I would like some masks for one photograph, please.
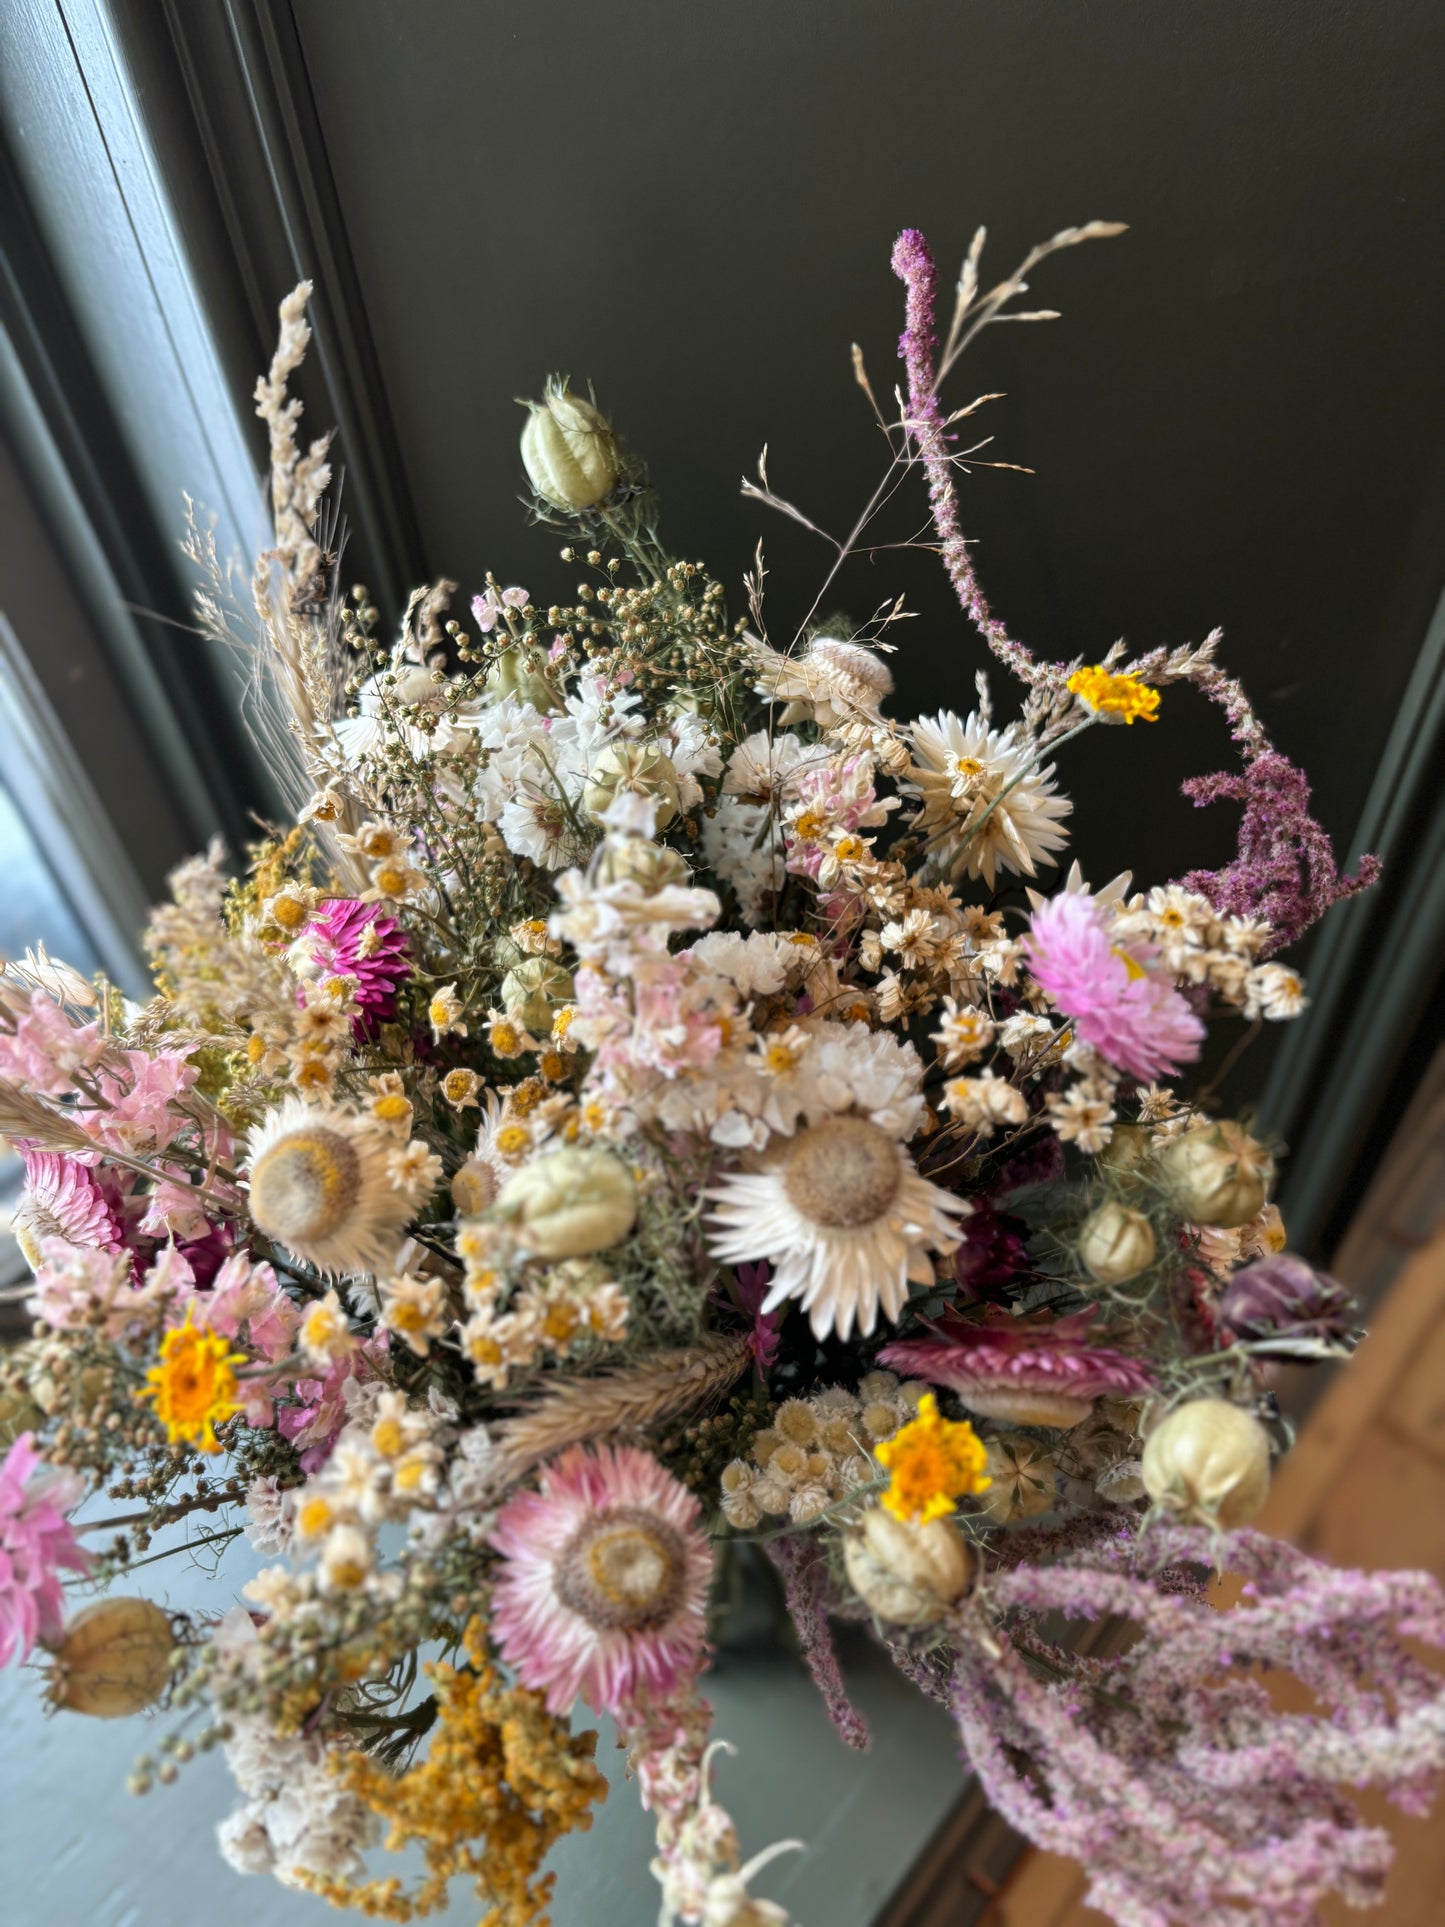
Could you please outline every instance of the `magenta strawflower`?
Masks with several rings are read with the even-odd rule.
[[[1149,946],[1116,944],[1106,908],[1088,892],[1062,892],[1038,906],[1026,944],[1031,975],[1073,1025],[1080,1041],[1095,1048],[1107,1061],[1144,1083],[1165,1076],[1197,1058],[1206,1028],[1165,974],[1153,967]]]
[[[542,1470],[539,1489],[514,1496],[499,1512],[488,1541],[506,1560],[493,1591],[492,1629],[503,1657],[526,1687],[545,1692],[549,1711],[565,1715],[580,1694],[595,1710],[617,1712],[640,1696],[671,1697],[702,1668],[704,1657],[706,1599],[713,1561],[696,1498],[648,1454],[632,1446],[570,1449]]]
[[[312,960],[317,977],[348,976],[357,980],[356,1000],[367,1023],[388,1021],[396,1015],[398,990],[412,973],[407,936],[395,920],[382,914],[376,906],[349,899],[333,899],[309,922],[298,943],[303,953]]]
[[[45,1466],[28,1432],[17,1437],[0,1466],[0,1667],[17,1656],[24,1661],[37,1641],[55,1639],[62,1629],[64,1597],[57,1570],[89,1571],[89,1562],[64,1515],[81,1498],[81,1483],[72,1473]]]

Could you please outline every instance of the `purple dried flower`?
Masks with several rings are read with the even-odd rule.
[[[986,1295],[1014,1279],[1018,1274],[1030,1268],[1024,1221],[981,1202],[961,1227],[961,1240],[954,1257],[954,1272],[960,1290],[971,1298]]]
[[[1337,1571],[1257,1532],[1224,1534],[1168,1525],[1132,1539],[1125,1531],[1041,1563],[996,1572],[955,1623],[951,1699],[967,1757],[994,1808],[1039,1847],[1079,1859],[1090,1875],[1088,1901],[1125,1927],[1173,1927],[1226,1919],[1240,1927],[1316,1927],[1319,1904],[1333,1891],[1356,1907],[1378,1902],[1391,1856],[1389,1835],[1360,1821],[1346,1789],[1376,1787],[1407,1811],[1421,1812],[1430,1778],[1445,1767],[1445,1682],[1404,1647],[1405,1638],[1445,1647],[1445,1594],[1427,1573]],[[1094,1620],[1117,1614],[1137,1629],[1128,1646],[1112,1656],[1079,1661],[1050,1640],[1046,1621],[1053,1615]],[[1248,1580],[1242,1605],[1220,1612],[1181,1578],[1181,1568],[1217,1565]],[[1319,1711],[1282,1712],[1256,1674],[1259,1669],[1294,1672]]]
[[[850,1703],[835,1652],[826,1607],[827,1563],[818,1539],[798,1534],[764,1542],[767,1553],[783,1580],[785,1600],[809,1674],[820,1693],[833,1726],[848,1745],[861,1750],[869,1746],[870,1736],[865,1720]]]
[[[1267,748],[1237,774],[1223,772],[1187,780],[1181,787],[1198,808],[1223,799],[1243,803],[1236,858],[1221,871],[1192,871],[1182,879],[1185,887],[1205,896],[1221,913],[1265,918],[1274,929],[1269,948],[1275,951],[1296,940],[1335,904],[1372,886],[1382,871],[1378,857],[1362,856],[1354,876],[1341,878],[1327,833],[1309,814],[1310,785],[1303,771],[1278,752]]]
[[[1215,1307],[1218,1322],[1232,1338],[1265,1343],[1278,1355],[1309,1359],[1348,1338],[1356,1327],[1356,1304],[1347,1288],[1294,1253],[1282,1252],[1262,1258],[1232,1275]]]

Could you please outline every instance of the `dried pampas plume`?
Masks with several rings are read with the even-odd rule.
[[[494,1454],[488,1469],[498,1493],[564,1448],[596,1438],[628,1435],[644,1431],[719,1398],[746,1368],[751,1354],[746,1337],[712,1336],[687,1349],[659,1353],[640,1366],[563,1384],[493,1431]]]

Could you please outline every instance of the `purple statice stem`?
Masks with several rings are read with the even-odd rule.
[[[1271,951],[1286,947],[1320,919],[1333,904],[1362,892],[1378,879],[1382,867],[1377,856],[1363,855],[1354,876],[1340,876],[1328,835],[1309,812],[1310,786],[1304,773],[1279,752],[1266,749],[1237,774],[1223,772],[1186,781],[1182,789],[1198,808],[1223,799],[1243,803],[1236,858],[1220,871],[1193,870],[1183,878],[1184,886],[1205,896],[1221,913],[1262,917],[1272,925]]]
[[[817,1542],[800,1534],[765,1542],[767,1553],[782,1577],[787,1608],[799,1639],[802,1655],[810,1675],[821,1696],[831,1722],[845,1743],[862,1751],[871,1743],[866,1722],[850,1703],[835,1650],[826,1605],[826,1562]]]
[[[908,428],[928,481],[930,506],[944,564],[963,609],[993,651],[1021,681],[1031,685],[1055,679],[1056,665],[1040,665],[1026,646],[1010,637],[1005,626],[992,615],[975,571],[960,522],[944,415],[937,395],[935,314],[937,273],[933,256],[923,233],[913,228],[902,231],[892,253],[892,268],[906,288],[905,327],[898,346],[908,378]]]

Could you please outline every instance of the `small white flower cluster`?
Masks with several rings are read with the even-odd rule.
[[[864,1375],[855,1394],[842,1387],[829,1387],[807,1399],[789,1399],[776,1408],[771,1425],[754,1435],[747,1459],[733,1459],[721,1474],[721,1508],[729,1524],[742,1531],[754,1530],[766,1516],[787,1517],[800,1526],[813,1522],[828,1507],[881,1476],[871,1448],[892,1436],[915,1416],[918,1401],[929,1388],[921,1382],[901,1382],[893,1373],[879,1370]]]
[[[374,1398],[356,1398],[351,1418],[322,1469],[296,1494],[291,1517],[298,1548],[319,1552],[318,1579],[323,1594],[353,1592],[384,1593],[398,1581],[395,1572],[377,1573],[376,1533],[382,1523],[404,1521],[438,1490],[450,1428],[443,1414],[410,1403],[402,1392],[378,1389]]]
[[[599,1260],[586,1256],[566,1259],[539,1272],[524,1271],[515,1290],[510,1283],[514,1255],[505,1231],[487,1220],[462,1224],[457,1234],[457,1248],[464,1265],[463,1293],[471,1315],[461,1329],[461,1343],[478,1383],[504,1390],[512,1373],[536,1369],[547,1357],[566,1358],[576,1344],[588,1338],[616,1345],[626,1337],[630,1313],[630,1299]]]
[[[1255,961],[1272,938],[1271,926],[1262,919],[1221,915],[1207,899],[1174,883],[1129,898],[1119,911],[1115,926],[1122,941],[1153,944],[1163,965],[1183,984],[1205,985],[1224,1003],[1237,1008],[1248,1018],[1284,1021],[1299,1015],[1307,1001],[1299,973],[1280,963]]]

